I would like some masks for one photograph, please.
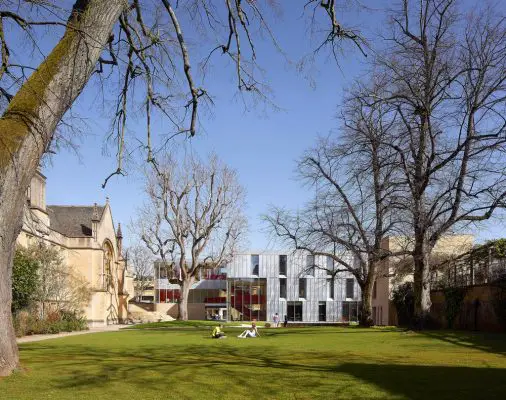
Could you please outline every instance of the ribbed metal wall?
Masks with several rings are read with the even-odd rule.
[[[360,301],[360,289],[355,280],[354,287],[354,294],[352,298],[346,298],[346,279],[354,277],[349,273],[339,273],[334,282],[334,299],[329,299],[329,293],[327,271],[315,267],[314,274],[306,274],[306,253],[302,252],[287,254],[287,294],[286,299],[280,299],[280,293],[279,256],[287,253],[249,253],[236,255],[227,267],[227,279],[257,278],[267,278],[267,319],[272,321],[272,317],[277,311],[282,321],[287,312],[287,304],[291,302],[302,302],[302,320],[306,322],[319,322],[319,302],[325,302],[326,308],[326,321],[342,321],[342,303],[346,301]],[[253,275],[253,266],[250,259],[252,254],[259,254],[259,264],[258,275]],[[306,298],[299,298],[299,278],[306,279]],[[326,266],[327,261],[325,257],[317,256],[315,260],[315,265]]]

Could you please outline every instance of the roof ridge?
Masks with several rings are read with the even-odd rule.
[[[84,207],[88,208],[92,208],[96,205],[93,204],[89,205],[63,205],[54,204],[50,205],[46,205],[46,207],[63,207],[76,208],[80,207],[82,208]],[[97,203],[96,206],[99,207],[105,208],[105,204],[103,205],[101,205]]]

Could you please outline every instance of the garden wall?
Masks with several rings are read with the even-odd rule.
[[[474,330],[496,332],[506,331],[506,327],[503,320],[496,314],[497,306],[494,301],[504,293],[505,289],[497,286],[489,285],[477,285],[466,288],[465,296],[453,325],[453,329]],[[443,328],[448,328],[445,306],[445,296],[442,290],[431,292],[431,298],[432,302],[431,313],[432,318]]]

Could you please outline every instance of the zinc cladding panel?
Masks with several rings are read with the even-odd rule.
[[[300,279],[296,276],[288,276],[287,279],[287,301],[298,301],[299,298],[298,293],[299,295],[298,279]]]
[[[279,279],[277,278],[268,277],[266,282],[267,284],[267,319],[272,321],[272,317],[277,311],[281,317],[281,314],[279,294]]]
[[[270,254],[266,254],[264,255],[260,255],[260,259],[259,274],[260,277],[273,277],[277,276],[276,273],[276,269],[277,265],[276,260],[276,255]]]
[[[332,322],[339,321],[340,319],[340,315],[339,315],[341,302],[333,301],[327,301],[326,308],[327,306],[327,321]]]
[[[316,289],[317,288],[316,283],[318,279],[316,278],[308,278],[308,285],[309,286],[308,293],[308,299],[307,303],[308,315],[310,321],[318,321],[318,293]]]
[[[227,277],[230,278],[248,277],[252,274],[248,269],[250,262],[250,256],[248,255],[240,254],[235,256],[229,264],[227,273]]]
[[[336,279],[336,285],[335,290],[336,300],[342,301],[345,300],[346,282],[347,281],[343,278],[340,278]]]

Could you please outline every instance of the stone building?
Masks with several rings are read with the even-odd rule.
[[[64,263],[85,277],[92,290],[91,300],[83,311],[90,325],[97,326],[124,322],[127,318],[128,300],[133,294],[133,280],[126,268],[126,263],[122,256],[122,236],[120,223],[115,231],[110,204],[107,198],[105,205],[70,206],[46,205],[46,177],[39,172],[32,179],[31,184],[27,192],[27,205],[25,209],[23,227],[17,240],[18,244],[26,247],[41,242],[47,245],[57,247],[64,259]]]
[[[396,310],[392,302],[393,292],[400,285],[406,282],[413,282],[412,264],[409,257],[393,257],[386,260],[380,268],[378,272],[378,276],[374,284],[372,297],[373,319],[375,325],[398,325]],[[438,264],[442,260],[455,258],[459,255],[467,252],[472,248],[474,241],[474,236],[469,234],[449,234],[440,238],[432,252],[431,262]],[[405,237],[398,236],[385,238],[382,244],[384,249],[395,253],[402,250],[408,250],[412,249],[412,239]]]

